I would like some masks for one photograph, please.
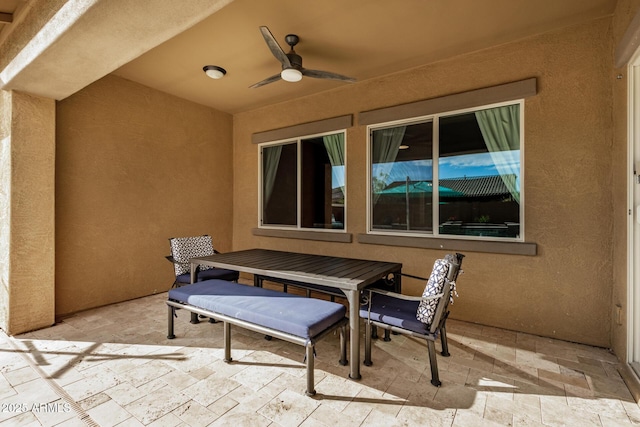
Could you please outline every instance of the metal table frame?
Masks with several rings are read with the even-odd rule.
[[[397,289],[401,287],[401,263],[366,260],[261,249],[244,250],[191,259],[191,283],[195,282],[195,267],[200,264],[254,274],[254,285],[260,286],[263,279],[282,280],[304,284],[315,284],[333,287],[343,291],[348,302],[350,337],[350,379],[360,379],[360,321],[359,317],[360,293],[366,287],[391,274]]]

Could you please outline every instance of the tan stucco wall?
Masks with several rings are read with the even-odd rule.
[[[55,121],[55,101],[16,92],[2,92],[0,138],[2,144],[0,158],[0,217],[2,236],[0,240],[1,257],[0,278],[0,327],[11,335],[51,325],[54,321],[54,291],[55,261],[54,242],[55,238],[54,215]]]
[[[10,129],[11,119],[11,92],[5,91],[0,91],[0,202],[0,329],[7,331],[8,327],[9,311],[10,236],[10,213],[11,169],[10,165],[11,153],[11,133]]]
[[[89,308],[165,291],[170,287],[174,279],[172,265],[163,257],[169,254],[168,237],[204,234],[211,234],[219,251],[230,251],[232,228],[232,119],[230,115],[165,94],[114,76],[107,76],[57,104],[56,231],[56,315],[63,315]]]
[[[263,247],[403,262],[406,273],[425,275],[428,267],[441,251],[357,244],[356,233],[365,233],[366,191],[366,127],[357,125],[358,112],[490,86],[532,77],[538,77],[538,94],[525,102],[525,148],[524,183],[526,240],[538,243],[538,255],[534,257],[467,252],[459,289],[460,297],[453,306],[452,317],[468,321],[606,347],[610,345],[612,254],[612,137],[611,100],[613,83],[611,19],[601,20],[382,78],[350,85],[340,85],[332,91],[234,116],[234,220],[233,249]],[[329,243],[253,236],[251,230],[257,223],[257,147],[250,142],[253,133],[351,113],[356,114],[356,125],[347,131],[348,232],[354,233],[354,243]],[[407,280],[402,283],[406,293],[418,294],[424,283]]]

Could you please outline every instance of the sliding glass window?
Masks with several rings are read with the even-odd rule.
[[[369,140],[370,174],[371,189],[370,193],[369,232],[437,236],[453,236],[464,238],[498,240],[522,240],[523,202],[521,185],[522,143],[521,123],[523,103],[511,103],[451,113],[439,114],[419,119],[370,127]]]
[[[346,197],[345,178],[345,136],[343,132],[302,138],[290,141],[260,145],[260,186],[261,192],[260,227],[278,228],[345,230],[345,201]]]

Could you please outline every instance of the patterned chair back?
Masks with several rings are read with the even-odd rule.
[[[175,261],[174,265],[176,277],[185,273],[189,273],[191,269],[189,259],[196,257],[215,255],[211,236],[207,235],[202,236],[170,238],[171,254]],[[200,265],[200,270],[206,270],[213,267]]]
[[[433,297],[442,293],[449,272],[450,262],[444,259],[436,260],[422,296],[425,297]],[[427,325],[431,325],[435,316],[437,307],[439,303],[440,299],[431,299],[421,301],[418,307],[416,318],[421,322]]]
[[[461,270],[460,269],[464,255],[458,253],[454,254],[447,254],[444,259],[439,259],[435,261],[432,272],[429,278],[422,296],[425,297],[432,297],[439,294],[449,295],[442,308],[446,315],[449,303],[453,303],[453,296],[457,296],[456,284],[456,280]],[[438,324],[433,325],[434,320],[439,321],[439,313],[437,313],[440,303],[440,299],[429,299],[431,300],[421,301],[417,311],[416,318],[423,323],[431,326],[434,331]]]

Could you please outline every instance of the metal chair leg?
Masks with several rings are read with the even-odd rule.
[[[434,386],[440,387],[441,383],[439,377],[436,352],[435,345],[434,341],[428,340],[427,341],[432,377],[431,382]]]
[[[374,339],[378,339],[377,328],[377,326],[373,325],[371,325],[371,337]]]
[[[448,344],[446,332],[446,326],[443,324],[440,330],[441,337],[440,335],[442,347],[442,353],[441,351],[442,356],[449,357],[450,355],[449,351],[448,350]]]
[[[168,308],[168,333],[167,338],[169,339],[173,339],[175,338],[174,329],[174,324],[175,308],[170,306]]]
[[[193,324],[197,324],[199,323],[199,319],[197,314],[193,312],[191,312],[191,318],[190,323]]]

